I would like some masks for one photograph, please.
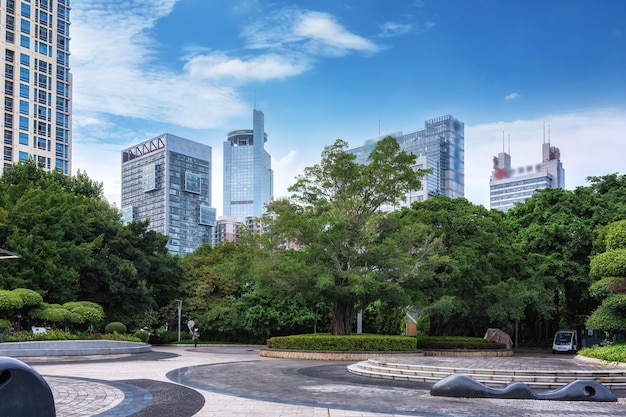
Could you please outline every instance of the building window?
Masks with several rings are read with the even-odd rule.
[[[134,210],[132,206],[130,206],[121,209],[122,219],[125,224],[134,221]]]
[[[25,48],[30,49],[30,39],[28,36],[24,35],[20,35],[20,46]]]
[[[156,189],[156,164],[151,164],[144,167],[142,173],[143,179],[142,183],[144,192],[148,192]]]
[[[31,10],[30,5],[26,4],[27,3],[22,3],[21,6],[21,14],[23,17],[30,18],[31,14]]]
[[[201,193],[201,183],[199,175],[188,171],[185,171],[185,191],[194,193],[199,194]]]
[[[30,80],[30,72],[28,68],[20,67],[20,80],[25,82],[29,82]]]
[[[29,128],[29,121],[28,117],[20,116],[19,119],[19,129],[24,131],[28,132]]]
[[[199,223],[205,225],[212,226],[216,226],[216,209],[205,205],[200,205],[200,218]]]
[[[30,30],[31,26],[30,25],[30,21],[24,20],[26,19],[21,19],[20,26],[21,33],[30,34]]]
[[[28,154],[27,152],[19,151],[19,161],[22,162],[26,162],[28,159]]]
[[[20,97],[25,98],[29,98],[29,86],[24,84],[20,84]]]
[[[28,134],[23,132],[20,132],[19,135],[19,143],[22,145],[28,145]]]
[[[21,100],[20,101],[19,110],[20,114],[23,114],[28,115],[29,111],[29,104],[27,101]]]
[[[21,53],[20,56],[20,64],[29,67],[30,65],[30,56],[26,54]]]

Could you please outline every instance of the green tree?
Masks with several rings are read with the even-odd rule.
[[[540,289],[533,289],[523,278],[523,258],[513,246],[513,232],[505,222],[503,212],[489,211],[462,198],[453,199],[445,196],[438,196],[393,214],[403,218],[410,223],[428,225],[440,240],[445,248],[438,257],[431,259],[433,272],[417,283],[423,295],[418,306],[423,308],[419,322],[420,330],[442,335],[454,334],[482,336],[486,328],[493,324],[503,326],[507,325],[510,321],[524,317],[524,311]]]
[[[591,294],[601,301],[601,305],[591,314],[586,323],[588,328],[614,332],[626,329],[626,219],[607,225],[605,235],[606,251],[593,257],[590,263],[590,276],[596,280],[590,288]]]
[[[403,272],[402,276],[393,276],[397,271],[393,259],[399,262],[407,260],[398,246],[388,245],[381,241],[380,226],[386,215],[380,210],[386,205],[396,205],[403,199],[407,192],[421,187],[420,179],[426,172],[422,170],[414,170],[415,156],[400,150],[395,138],[388,137],[378,142],[370,154],[367,165],[356,163],[356,156],[345,151],[349,144],[339,139],[333,145],[325,147],[320,164],[306,168],[303,175],[288,190],[294,193],[290,199],[274,201],[268,209],[279,215],[272,228],[279,238],[283,238],[300,246],[307,257],[307,263],[316,266],[314,286],[324,299],[332,303],[332,332],[336,335],[347,335],[352,333],[353,314],[357,306],[365,307],[369,302],[392,295],[397,298],[403,293],[400,282],[414,276],[416,268],[400,268]]]

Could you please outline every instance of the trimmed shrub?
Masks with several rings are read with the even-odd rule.
[[[143,330],[139,330],[134,333],[133,333],[132,337],[136,338],[140,340],[144,343],[147,343],[149,339],[150,336],[149,333]]]
[[[119,322],[109,322],[105,327],[105,333],[110,334],[121,334],[123,335],[127,333],[127,329],[125,325],[123,323]]]
[[[10,329],[11,329],[12,326],[10,321],[5,319],[0,319],[0,332],[4,332]]]
[[[18,331],[14,333],[7,337],[7,342],[41,341],[62,340],[76,340],[77,336],[62,330],[50,330],[45,333],[41,333],[35,334],[29,331]]]
[[[133,342],[142,342],[141,340],[135,337],[124,334],[113,333],[109,333],[107,334],[103,334],[102,336],[102,340],[124,341]]]
[[[309,350],[348,351],[411,351],[416,349],[416,345],[415,338],[403,336],[365,335],[365,334],[346,336],[334,336],[327,334],[317,334],[313,335],[301,335],[277,337],[270,338],[270,347],[278,349]]]
[[[506,344],[496,343],[490,340],[476,337],[442,337],[424,336],[426,337],[417,336],[417,345],[418,349],[499,349],[506,349]]]

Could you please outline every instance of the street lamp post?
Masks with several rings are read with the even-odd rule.
[[[177,302],[178,318],[178,340],[180,343],[181,337],[181,320],[182,304],[182,300],[176,299],[175,301]]]

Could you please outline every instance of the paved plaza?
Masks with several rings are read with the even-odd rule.
[[[557,401],[448,398],[430,396],[430,385],[425,383],[379,380],[350,374],[346,370],[347,362],[311,361],[262,358],[258,353],[259,347],[155,346],[152,352],[129,355],[23,359],[45,378],[53,392],[58,417],[92,416],[109,417],[135,416],[142,417],[214,417],[218,416],[251,417],[322,417],[427,416],[431,417],[458,416],[626,416],[626,391],[612,390],[620,400],[616,403]],[[498,369],[595,369],[600,365],[574,361],[571,355],[521,354],[506,358],[442,358],[416,357],[409,360],[461,368]]]

